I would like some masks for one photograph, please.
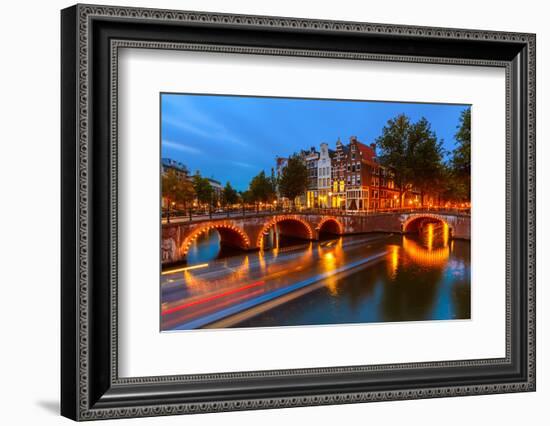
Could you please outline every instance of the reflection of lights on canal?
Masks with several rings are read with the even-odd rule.
[[[160,274],[165,275],[167,275],[180,272],[183,272],[196,269],[204,268],[209,266],[209,264],[207,263],[202,263],[204,264],[200,264],[181,268],[165,271]]]
[[[418,244],[414,241],[404,236],[403,241],[403,248],[406,254],[417,263],[424,266],[441,266],[445,264],[449,257],[449,247],[444,247],[430,250]]]
[[[323,254],[323,264],[326,271],[334,270],[336,266],[336,258],[333,252],[331,251]],[[338,282],[334,276],[330,276],[330,277],[326,279],[325,284],[329,291],[331,295],[336,296],[338,293]]]
[[[343,239],[339,238],[338,240],[334,240],[324,243],[318,245],[318,252],[319,256],[322,260],[322,264],[323,268],[326,272],[335,270],[339,265],[338,263],[342,261],[343,249],[342,251],[343,243]],[[334,296],[338,295],[338,280],[336,276],[331,275],[325,279],[325,285],[331,295]]]
[[[388,272],[389,276],[393,279],[396,277],[399,264],[399,246],[395,245],[391,245],[387,247],[389,248],[388,255],[388,263],[387,261],[388,268]]]
[[[435,230],[440,228],[433,223],[427,223],[425,230],[425,238],[423,239],[425,246],[417,243],[413,240],[405,236],[403,238],[403,248],[405,252],[412,260],[421,265],[426,266],[441,266],[445,264],[450,256],[449,249],[449,228],[447,224],[443,222],[441,239],[442,247],[434,248],[436,241],[436,235]],[[452,240],[451,242],[451,251],[452,249]]]
[[[330,266],[334,266],[335,258],[334,254],[331,252],[329,252],[323,255],[325,265]]]

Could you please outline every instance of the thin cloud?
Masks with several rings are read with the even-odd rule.
[[[174,127],[185,132],[188,132],[200,137],[221,140],[245,147],[250,145],[229,131],[226,126],[202,112],[188,100],[182,98],[179,103],[171,103],[172,108],[177,108],[181,114],[181,116],[178,112],[177,116],[164,114],[162,118],[162,124]]]
[[[165,147],[180,151],[186,153],[198,154],[202,154],[202,151],[194,147],[178,142],[171,141],[167,140],[163,140],[162,142],[162,146]]]
[[[250,164],[242,162],[234,161],[231,163],[233,164],[240,167],[247,168],[254,168],[254,166]]]

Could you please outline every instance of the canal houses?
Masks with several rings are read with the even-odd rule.
[[[376,181],[372,179],[378,168],[378,164],[375,161],[375,152],[372,146],[368,146],[358,141],[356,136],[350,137],[348,154],[346,158],[345,183],[346,195],[346,210],[351,212],[358,211],[367,211],[374,206],[374,198],[379,194],[372,191],[371,184]]]
[[[330,208],[332,196],[331,188],[332,182],[332,159],[334,152],[328,149],[328,143],[321,143],[320,148],[320,153],[318,163],[318,203],[320,208]]]
[[[399,207],[399,193],[394,186],[393,175],[389,169],[380,165],[376,156],[376,146],[374,143],[369,145],[364,144],[359,141],[356,136],[352,136],[347,149],[344,163],[345,167],[345,207],[348,212],[375,211],[381,209],[387,209]]]
[[[332,160],[332,199],[331,208],[344,209],[346,205],[346,191],[345,187],[346,175],[346,168],[348,149],[341,141],[338,137],[335,151]]]
[[[316,147],[311,147],[310,150],[305,152],[304,156],[307,172],[306,208],[318,208],[318,168],[319,152],[314,148]]]

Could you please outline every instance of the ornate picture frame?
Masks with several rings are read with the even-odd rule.
[[[62,339],[61,414],[75,420],[86,420],[272,408],[529,391],[535,389],[535,34],[518,33],[254,16],[87,5],[76,5],[61,12],[62,88],[61,154],[62,166],[62,267],[61,300]],[[171,50],[187,50],[266,55],[499,67],[506,70],[506,357],[500,358],[396,364],[329,366],[322,368],[123,378],[118,373],[117,263],[118,259],[117,184],[117,126],[118,50],[124,47]]]

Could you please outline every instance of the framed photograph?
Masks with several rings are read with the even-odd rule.
[[[115,7],[78,5],[62,10],[62,301],[62,415],[75,420],[84,420],[530,391],[535,391],[535,35],[502,32]]]

